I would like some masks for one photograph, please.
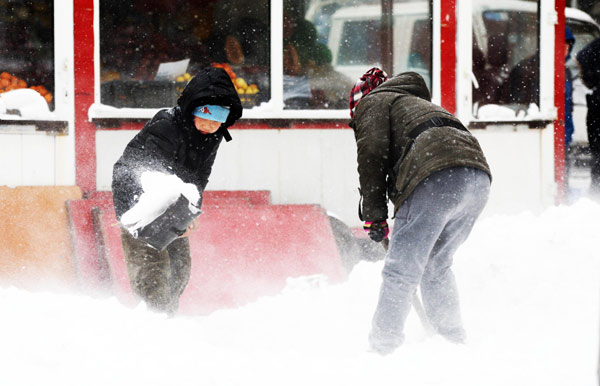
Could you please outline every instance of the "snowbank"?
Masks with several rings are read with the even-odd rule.
[[[96,299],[74,294],[32,293],[13,288],[0,289],[0,302],[3,306],[0,359],[0,384],[13,386],[54,385],[66,386],[145,385],[243,385],[336,386],[341,385],[548,386],[596,386],[599,334],[600,255],[597,250],[600,205],[588,200],[581,200],[573,205],[552,208],[538,216],[530,214],[491,217],[478,222],[470,238],[455,255],[455,271],[460,291],[465,322],[469,336],[467,345],[453,345],[436,336],[426,336],[414,312],[408,319],[405,344],[391,356],[383,357],[367,352],[367,335],[378,292],[382,262],[358,264],[344,284],[330,285],[321,277],[308,277],[290,280],[286,289],[277,296],[263,298],[242,308],[219,311],[204,317],[167,317],[147,311],[143,305],[130,310],[113,299]]]

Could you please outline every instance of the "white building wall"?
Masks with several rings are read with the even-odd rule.
[[[273,204],[299,204],[312,203],[319,204],[350,226],[357,227],[361,225],[357,215],[358,195],[358,177],[356,159],[356,147],[352,130],[323,130],[302,129],[298,130],[238,130],[232,129],[233,141],[221,145],[208,186],[208,190],[270,190]],[[484,215],[516,213],[526,211],[537,212],[553,204],[554,200],[552,125],[543,130],[505,126],[492,126],[484,130],[473,130],[485,153],[493,173],[493,180],[490,200]],[[99,190],[110,190],[112,166],[119,157],[128,141],[135,135],[136,131],[97,131],[97,159],[98,163],[97,184]]]
[[[553,129],[551,125],[544,129],[530,129],[525,125],[521,127],[505,126],[490,126],[484,130],[475,130],[474,133],[481,145],[490,166],[493,178],[489,201],[483,215],[506,214],[513,214],[527,211],[538,212],[554,203],[556,187],[554,180],[553,142]]]
[[[276,204],[303,204],[312,203],[321,205],[333,214],[349,224],[357,225],[358,181],[356,158],[356,147],[352,131],[336,129],[328,130],[298,129],[274,130],[239,130],[231,129],[231,134],[234,139],[230,142],[222,141],[208,185],[208,190],[267,190],[271,192],[272,202]],[[98,190],[110,190],[112,171],[112,166],[119,157],[128,141],[135,135],[136,131],[107,131],[97,131],[97,182]]]
[[[246,129],[240,130],[232,129],[234,140],[221,146],[208,187],[212,190],[270,190],[274,204],[318,203],[351,226],[361,226],[357,214],[358,192],[358,175],[356,169],[356,148],[352,131],[347,129],[316,130],[312,129],[258,130]],[[28,127],[0,128],[0,185],[75,185],[75,158],[73,96],[73,64],[72,3],[66,2],[64,12],[56,12],[57,51],[56,56],[57,80],[57,119],[68,121],[68,134],[59,136],[29,131]],[[553,125],[541,130],[532,130],[525,127],[492,126],[484,130],[473,130],[486,154],[494,175],[490,201],[484,214],[513,213],[530,210],[537,211],[553,204],[555,188],[553,177]],[[112,166],[136,131],[116,130],[100,130],[96,132],[97,190],[110,190]],[[470,81],[461,67],[470,68],[469,60],[459,60],[459,75],[458,96],[459,115],[468,123],[470,102],[465,96],[470,87]],[[459,1],[460,12],[467,13],[465,9],[468,2]],[[544,87],[543,95],[551,95],[551,88]],[[542,47],[546,51],[549,40],[543,40]],[[550,22],[544,22],[544,29],[550,29]],[[470,29],[458,28],[466,35]]]
[[[23,185],[56,185],[55,172],[55,137],[34,132],[30,134],[12,133],[4,133],[0,134],[0,164],[2,164],[0,175],[0,185],[16,186]]]

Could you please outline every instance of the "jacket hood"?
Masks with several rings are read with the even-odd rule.
[[[576,55],[576,59],[580,65],[581,69],[581,78],[584,84],[589,88],[596,88],[600,83],[600,73],[598,70],[598,57],[600,50],[600,38],[597,38],[579,51]]]
[[[206,104],[212,104],[230,107],[230,113],[226,121],[219,128],[227,140],[231,139],[226,129],[232,125],[241,117],[243,109],[239,97],[233,84],[226,71],[221,68],[207,67],[198,72],[190,81],[186,86],[178,100],[177,103],[181,110],[184,121],[188,124],[192,124],[193,120],[192,111],[197,107]]]
[[[374,94],[380,92],[395,92],[412,95],[426,100],[431,102],[431,96],[426,84],[422,76],[415,72],[403,72],[391,78],[373,90],[370,94]]]

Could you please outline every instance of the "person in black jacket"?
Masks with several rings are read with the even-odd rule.
[[[586,122],[589,145],[589,149],[591,156],[591,181],[590,192],[595,195],[600,195],[600,58],[600,37],[590,43],[579,51],[576,57],[580,70],[581,79],[585,86],[592,90],[592,93],[586,96],[587,102],[587,109]]]
[[[112,185],[113,199],[117,219],[121,222],[121,217],[138,202],[142,193],[141,176],[144,171],[156,171],[175,175],[185,183],[195,184],[200,194],[200,199],[196,206],[201,207],[201,196],[206,187],[219,146],[223,138],[231,140],[227,128],[234,124],[242,115],[241,103],[231,79],[223,69],[207,67],[193,77],[183,91],[175,107],[159,111],[128,144],[119,160],[114,164]],[[188,237],[179,237],[160,252],[141,240],[122,227],[121,238],[131,285],[134,294],[146,302],[149,308],[172,314],[177,311],[179,299],[189,280],[191,260]]]

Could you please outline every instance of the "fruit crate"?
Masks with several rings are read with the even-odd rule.
[[[173,81],[163,81],[113,80],[101,84],[101,103],[120,108],[153,108],[170,107],[175,105],[180,94],[181,85]]]
[[[254,94],[239,94],[239,96],[241,103],[244,108],[252,108],[260,104],[261,100],[261,96],[259,92]]]

